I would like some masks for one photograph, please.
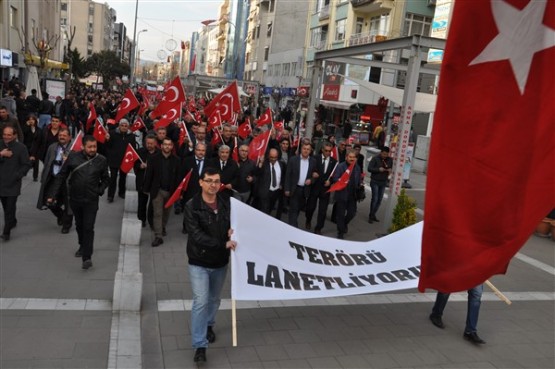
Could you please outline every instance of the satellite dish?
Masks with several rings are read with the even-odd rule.
[[[177,42],[173,39],[168,39],[165,44],[166,49],[169,51],[173,51],[175,50],[177,46]]]
[[[157,57],[161,60],[165,60],[167,56],[167,54],[165,50],[161,49],[157,51]]]

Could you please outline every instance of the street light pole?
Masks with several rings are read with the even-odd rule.
[[[135,57],[135,46],[137,22],[138,10],[138,0],[136,0],[136,4],[134,22],[133,36],[133,40],[131,45],[130,56],[130,70],[129,83],[132,84],[134,80]]]
[[[142,29],[144,30],[139,31],[137,35],[134,51],[133,58],[134,60],[132,74],[133,72],[133,78],[131,81],[134,85],[136,81],[136,76],[135,72],[137,68],[137,56],[140,51],[139,50],[138,43],[139,45],[139,37],[141,33],[146,32],[149,30],[147,29]]]

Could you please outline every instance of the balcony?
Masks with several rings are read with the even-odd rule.
[[[370,33],[366,33],[353,34],[349,39],[347,45],[350,46],[362,45],[377,42],[383,41],[387,40],[388,37],[386,35],[382,35]]]
[[[319,14],[319,19],[321,20],[329,18],[330,13],[330,9],[329,5],[327,5],[320,9]]]
[[[350,0],[352,6],[354,11],[358,13],[371,13],[383,10],[388,10],[393,9],[394,5],[394,0]]]

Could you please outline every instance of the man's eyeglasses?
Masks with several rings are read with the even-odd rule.
[[[217,185],[221,184],[221,181],[220,180],[204,179],[202,181],[210,185],[215,184],[213,185]]]

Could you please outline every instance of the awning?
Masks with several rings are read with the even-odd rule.
[[[320,104],[329,108],[336,108],[338,109],[349,110],[350,108],[354,103],[350,102],[332,101],[324,100],[320,100]]]
[[[69,65],[66,63],[62,63],[62,62],[49,59],[45,59],[45,65],[47,68],[54,69],[62,69],[66,70],[69,69]],[[41,64],[40,61],[40,57],[36,55],[32,55],[26,54],[24,59],[26,64],[28,65],[39,66],[40,68]]]
[[[379,84],[373,83],[350,77],[345,76],[345,78],[350,80],[356,83],[362,87],[366,88],[394,102],[399,105],[403,105],[403,99],[404,91],[405,90]],[[414,111],[429,113],[435,111],[435,108],[437,99],[437,95],[417,92],[416,95],[414,107]]]
[[[224,89],[225,88],[215,88],[217,89],[212,89],[208,90],[209,92],[217,94],[221,93]],[[245,92],[242,88],[239,88],[239,90],[240,96],[249,97],[250,95]]]

